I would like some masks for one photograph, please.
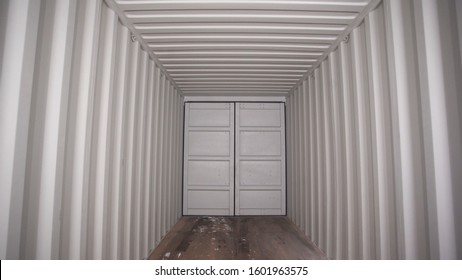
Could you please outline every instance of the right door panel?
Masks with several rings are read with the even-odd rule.
[[[236,162],[235,199],[235,215],[286,215],[285,164],[285,136],[284,105],[280,103],[236,103],[236,139],[235,158]]]

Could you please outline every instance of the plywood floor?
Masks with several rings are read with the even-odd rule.
[[[262,260],[273,259],[326,259],[326,255],[313,243],[305,237],[303,233],[286,217],[261,216],[255,217],[182,217],[169,233],[165,237],[148,259],[177,259],[192,260],[197,259],[201,260],[208,259],[258,259]]]

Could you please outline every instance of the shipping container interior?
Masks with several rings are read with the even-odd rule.
[[[146,259],[183,215],[285,215],[331,259],[462,259],[462,4],[461,0],[327,0],[323,1],[223,0],[82,0],[0,0],[0,54],[1,60],[0,117],[0,259]],[[221,189],[201,185],[220,181]],[[214,152],[222,156],[218,165]],[[212,108],[218,114],[208,116]]]

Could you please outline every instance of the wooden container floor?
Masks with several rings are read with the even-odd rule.
[[[326,255],[297,228],[287,217],[279,216],[247,216],[233,217],[211,216],[186,216],[181,218],[173,228],[163,239],[148,259],[158,259],[206,260],[210,259],[233,260],[276,260],[313,259],[327,259]]]

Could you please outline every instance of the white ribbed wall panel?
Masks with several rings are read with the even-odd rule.
[[[289,217],[333,259],[462,259],[462,223],[460,218],[462,199],[462,111],[461,8],[460,1],[405,1],[385,0],[351,33],[349,39],[342,42],[291,94],[287,101],[289,153],[288,191]]]
[[[183,93],[217,101],[216,97],[253,99],[263,96],[287,97],[287,215],[333,259],[462,259],[462,187],[462,3],[454,0],[384,0],[372,11],[379,1],[236,1],[144,1],[10,0],[0,2],[0,52],[1,58],[0,111],[0,259],[144,259],[181,215],[183,114]],[[314,44],[324,44],[322,51],[308,50]],[[338,30],[329,35],[330,25],[335,25]],[[351,37],[339,43],[347,32]],[[197,24],[205,19],[208,26]]]
[[[23,0],[19,1],[1,1],[2,24],[0,36],[2,43],[2,72],[0,103],[0,133],[1,137],[0,172],[1,204],[0,259],[141,259],[146,257],[180,216],[182,133],[182,98],[171,82],[137,41],[132,42],[129,29],[121,24],[115,12],[102,1],[48,1]]]

